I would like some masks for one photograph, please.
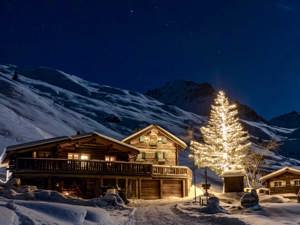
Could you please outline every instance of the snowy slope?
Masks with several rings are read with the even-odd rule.
[[[174,106],[167,105],[145,95],[135,92],[89,82],[75,76],[56,70],[48,68],[40,68],[29,70],[21,69],[14,66],[0,65],[0,147],[1,151],[8,145],[57,136],[73,135],[78,131],[84,132],[95,131],[120,139],[134,131],[147,125],[153,123],[160,125],[182,138],[188,143],[192,137],[199,136],[199,128],[208,118],[184,110]],[[260,120],[256,122],[245,120],[247,127],[254,138],[284,140],[287,134],[294,130],[269,126]],[[182,154],[181,161],[185,164],[189,163],[187,152]],[[12,80],[12,74],[18,70],[18,81]],[[291,160],[280,157],[280,163],[290,163]],[[278,155],[273,163],[278,163]]]

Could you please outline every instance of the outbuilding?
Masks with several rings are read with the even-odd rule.
[[[300,186],[300,170],[295,168],[289,167],[285,167],[280,169],[266,175],[260,178],[260,180],[263,184],[265,187],[269,188],[270,192],[270,194],[281,194],[292,193],[296,194],[299,192]]]
[[[224,193],[233,192],[243,192],[244,188],[244,182],[245,172],[241,170],[228,170],[230,171],[223,172],[222,176],[223,178],[223,191]]]

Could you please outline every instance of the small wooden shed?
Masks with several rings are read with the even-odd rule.
[[[223,191],[224,193],[233,192],[243,192],[244,188],[244,182],[245,172],[241,170],[232,170],[224,172],[223,173],[222,175],[223,179]]]
[[[296,168],[288,167],[284,167],[280,169],[266,175],[260,178],[260,181],[264,184],[266,188],[269,188],[270,192],[270,194],[283,194],[292,193],[296,194],[299,193],[300,189],[300,170]]]

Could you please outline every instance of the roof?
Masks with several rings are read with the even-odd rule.
[[[183,149],[186,149],[187,147],[186,143],[177,137],[161,127],[157,125],[153,124],[152,124],[148,126],[139,131],[134,133],[127,137],[122,140],[122,142],[124,142],[128,143],[129,141],[130,140],[136,137],[153,128],[155,128],[162,132],[163,133],[167,136]]]
[[[295,174],[300,175],[300,170],[295,168],[289,167],[284,167],[280,169],[266,175],[260,178],[260,181],[264,182],[265,181],[269,179],[280,175],[288,172]]]
[[[223,172],[221,176],[224,177],[236,177],[245,176],[245,171],[243,170],[231,170]]]
[[[33,147],[38,146],[49,144],[57,142],[61,142],[64,141],[69,140],[69,137],[65,136],[61,136],[63,137],[59,137],[53,138],[40,140],[29,142],[28,142],[21,144],[13,145],[6,147],[6,152],[13,151],[21,149],[29,148]]]
[[[38,147],[50,144],[59,144],[64,143],[70,141],[75,141],[81,139],[88,138],[94,136],[96,136],[114,143],[118,145],[122,146],[132,151],[136,154],[140,153],[139,149],[133,146],[115,139],[104,135],[97,132],[92,132],[88,133],[71,136],[65,136],[47,139],[40,140],[16,145],[14,145],[6,147],[4,153],[0,159],[1,162],[5,162],[7,159],[8,155],[12,154],[13,152],[26,150],[31,148]]]

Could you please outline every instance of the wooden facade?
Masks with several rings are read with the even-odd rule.
[[[156,145],[157,149],[151,148],[151,154],[158,156],[160,152],[166,152],[164,163],[160,163],[158,158],[154,157],[141,161],[139,157],[143,151],[139,145],[129,144],[100,134],[95,132],[87,134],[68,137],[62,137],[17,145],[8,147],[4,156],[4,163],[8,163],[8,169],[12,172],[12,176],[21,180],[21,184],[34,185],[40,188],[56,190],[61,192],[86,198],[96,197],[104,193],[105,188],[112,187],[117,187],[123,191],[128,198],[133,198],[152,199],[163,198],[172,196],[177,197],[183,197],[187,196],[191,183],[191,171],[188,167],[178,166],[178,150],[186,146],[183,145],[179,146],[178,143],[182,144],[179,140],[173,141],[173,137],[166,137],[165,145]]]
[[[300,170],[293,168],[289,167],[285,167],[283,168],[278,170],[264,176],[260,179],[261,181],[265,186],[267,188],[270,190],[270,194],[284,194],[291,193],[295,194],[299,193],[300,189]]]

